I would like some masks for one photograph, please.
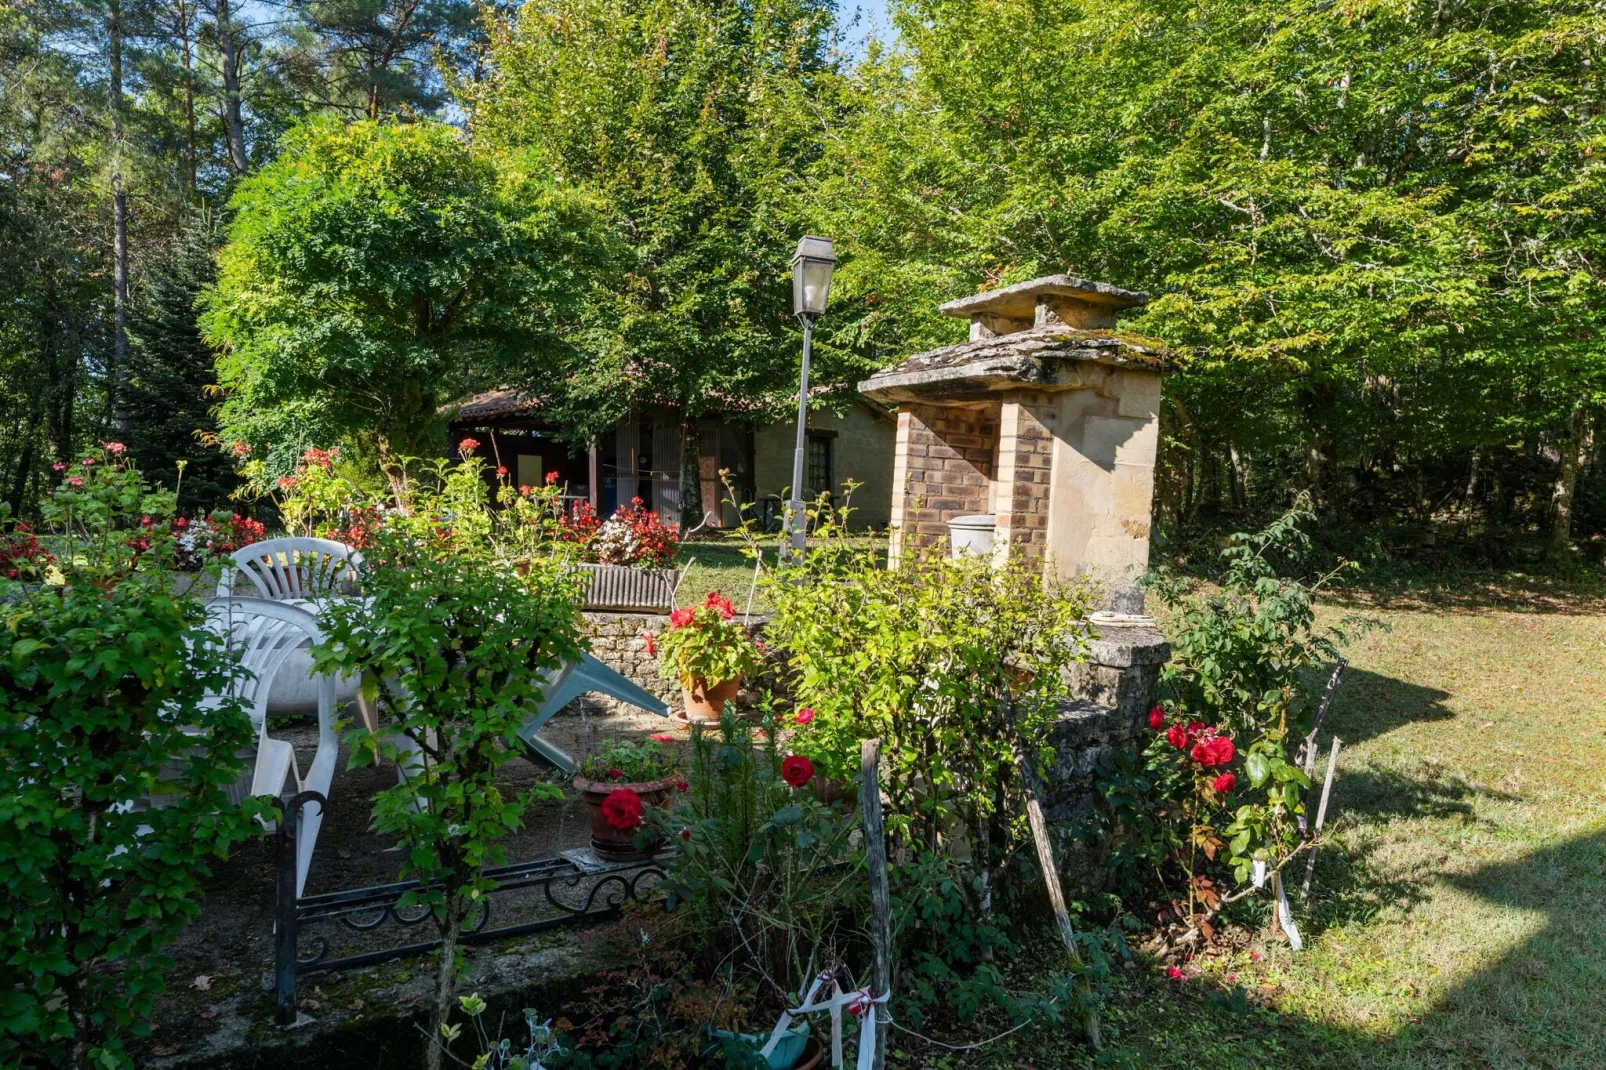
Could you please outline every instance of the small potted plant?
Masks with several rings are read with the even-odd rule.
[[[746,629],[734,621],[734,604],[716,592],[711,592],[700,606],[678,608],[670,616],[668,630],[655,642],[660,651],[660,672],[665,678],[677,680],[683,690],[683,718],[691,722],[718,723],[726,702],[735,698],[745,675],[756,673],[760,664],[759,652]]]
[[[587,804],[592,834],[591,845],[600,856],[619,861],[650,857],[662,845],[662,836],[644,824],[645,807],[662,805],[685,784],[677,771],[672,735],[656,734],[647,740],[614,740],[601,747],[585,761],[572,782]]]

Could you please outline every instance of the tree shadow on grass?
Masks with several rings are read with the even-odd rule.
[[[1322,727],[1323,741],[1335,734],[1343,739],[1346,748],[1409,724],[1452,720],[1456,714],[1444,704],[1451,694],[1440,689],[1412,683],[1351,666],[1347,668],[1331,709]],[[1328,665],[1313,671],[1306,682],[1311,694],[1320,695],[1332,667]]]

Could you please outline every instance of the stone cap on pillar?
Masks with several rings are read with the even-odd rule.
[[[1053,324],[1087,329],[1114,328],[1116,314],[1122,309],[1146,305],[1149,300],[1149,293],[1123,289],[1107,283],[1062,274],[1043,277],[954,300],[939,306],[943,314],[971,320],[971,341]]]
[[[858,384],[860,394],[887,405],[915,402],[962,403],[990,400],[1009,390],[1057,391],[1100,386],[1112,368],[1164,374],[1173,366],[1164,342],[1138,334],[1113,329],[1118,311],[1146,304],[1150,295],[1068,275],[1053,275],[955,300],[940,306],[945,315],[971,319],[971,336],[968,342],[916,354]]]

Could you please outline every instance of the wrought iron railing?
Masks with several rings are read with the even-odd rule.
[[[372,935],[390,924],[405,933],[432,918],[427,906],[409,910],[400,906],[405,895],[422,887],[418,881],[406,881],[298,897],[296,893],[296,843],[302,808],[310,804],[322,807],[326,799],[318,792],[303,792],[284,802],[277,829],[275,939],[276,1020],[283,1025],[293,1024],[297,1016],[299,976],[313,972],[366,966],[429,952],[440,946],[438,939],[375,946]],[[468,946],[616,916],[625,903],[643,898],[665,875],[654,859],[591,867],[560,857],[518,863],[485,871],[498,887],[483,899],[481,908],[460,941]],[[495,898],[522,891],[540,916],[513,924],[492,926]],[[358,934],[369,947],[348,954],[332,954],[328,928]]]

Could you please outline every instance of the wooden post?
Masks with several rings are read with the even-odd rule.
[[[1329,797],[1335,771],[1337,755],[1342,741],[1336,735],[1333,739],[1313,834],[1319,834],[1323,826]],[[1301,897],[1308,896],[1314,870],[1316,851],[1314,845],[1310,851],[1305,874],[1301,889]]]
[[[588,449],[588,493],[589,502],[593,509],[600,509],[600,469],[598,447],[593,439]]]
[[[1090,995],[1087,978],[1082,974],[1083,962],[1075,943],[1075,936],[1064,897],[1043,808],[1038,780],[1027,750],[1017,734],[1012,741],[1016,760],[1026,792],[1026,807],[1028,820],[1045,886],[1054,914],[1059,935],[1073,970],[1078,978],[1075,990],[1084,999]],[[1097,1012],[1090,1001],[1084,1010],[1083,1023],[1091,1047],[1096,1051],[1103,1048]],[[1003,713],[1007,721],[1011,716],[1009,696],[1003,698]]]
[[[892,932],[884,821],[880,796],[879,765],[881,743],[880,739],[865,739],[861,745],[860,810],[863,822],[869,880],[873,954],[870,989],[872,999],[891,991]],[[877,1016],[881,1023],[876,1032],[872,1068],[883,1070],[885,1063],[886,1035],[890,1022],[890,1003]]]

